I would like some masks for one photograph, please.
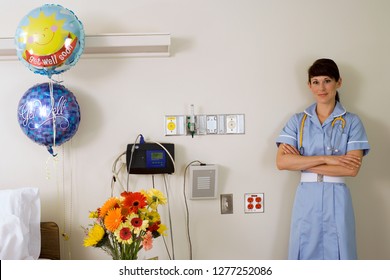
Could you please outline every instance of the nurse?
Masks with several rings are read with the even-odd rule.
[[[370,148],[364,127],[358,116],[346,111],[340,102],[338,90],[341,86],[342,82],[337,65],[333,60],[324,58],[315,61],[308,71],[308,85],[316,102],[301,112],[292,116],[282,130],[276,141],[278,148],[276,159],[276,165],[279,170],[297,171],[301,173],[301,179],[296,192],[292,215],[290,234],[288,259],[357,259],[354,212],[350,192],[345,183],[345,177],[353,177],[357,175],[361,166],[363,156],[367,154]]]

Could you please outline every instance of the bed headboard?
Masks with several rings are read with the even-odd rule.
[[[41,222],[41,246],[40,259],[60,260],[60,248],[59,233],[59,229],[58,225],[54,222]]]

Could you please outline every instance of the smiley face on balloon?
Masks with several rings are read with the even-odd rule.
[[[58,74],[67,70],[77,62],[84,49],[84,31],[81,23],[71,11],[59,5],[47,4],[32,11],[22,19],[17,29],[15,39],[18,58],[31,70],[36,73],[50,76],[54,74]]]
[[[38,55],[44,55],[54,53],[62,47],[63,39],[63,26],[65,19],[60,20],[56,20],[54,12],[51,16],[46,16],[42,10],[37,18],[29,16],[30,24],[22,27],[23,31],[28,35],[26,42],[26,52]]]

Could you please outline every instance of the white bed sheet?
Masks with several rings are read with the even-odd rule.
[[[4,189],[0,190],[0,260],[7,260],[38,259],[40,252],[41,245],[40,224],[40,216],[41,212],[39,191],[38,188],[24,187],[26,188],[10,189]]]

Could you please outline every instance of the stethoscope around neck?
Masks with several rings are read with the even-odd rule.
[[[334,126],[335,126],[337,122],[339,122],[339,126],[341,126],[341,133],[343,133],[345,128],[346,122],[342,115],[334,118],[331,124],[331,131],[330,140],[329,138],[330,145],[326,147],[328,151],[331,151],[331,154],[340,152],[338,151],[340,150],[336,147],[339,147],[341,140],[341,135],[338,139],[337,143],[336,143],[332,147],[331,143],[334,133]],[[299,151],[302,156],[304,153],[303,140],[303,136],[304,126],[307,116],[306,112],[302,119],[300,128],[299,145]],[[336,141],[337,140],[333,141],[336,142]]]

